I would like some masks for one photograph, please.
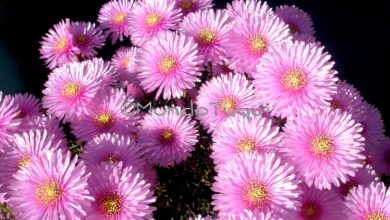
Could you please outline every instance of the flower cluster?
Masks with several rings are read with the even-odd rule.
[[[216,173],[211,189],[210,212],[185,217],[191,219],[261,219],[312,220],[333,219],[390,220],[390,196],[379,177],[390,175],[390,138],[385,137],[383,121],[379,110],[364,100],[357,89],[338,77],[331,56],[316,38],[310,16],[295,6],[281,6],[273,9],[265,2],[258,0],[232,0],[225,9],[213,9],[211,0],[112,0],[101,7],[96,24],[89,22],[76,22],[66,19],[57,24],[43,37],[40,50],[42,58],[50,71],[41,100],[29,94],[3,95],[0,91],[0,202],[11,208],[17,219],[153,219],[153,212],[163,205],[155,202],[161,194],[155,191],[161,189],[155,169],[173,169],[191,157],[195,150],[209,149]],[[96,56],[106,41],[116,44],[132,42],[121,46],[108,61]]]

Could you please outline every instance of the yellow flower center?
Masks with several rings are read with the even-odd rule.
[[[256,150],[256,143],[253,139],[249,138],[243,138],[239,140],[237,144],[238,148],[238,151],[241,152],[248,151],[252,151]]]
[[[66,48],[67,44],[67,39],[65,38],[61,38],[57,41],[56,46],[57,47],[55,47],[57,51],[62,51]]]
[[[310,203],[311,204],[304,204],[301,210],[301,214],[302,214],[305,220],[313,220],[318,218],[319,214],[320,211],[318,206],[314,204]]]
[[[212,30],[208,28],[205,28],[200,31],[198,35],[199,42],[202,44],[210,44],[214,42],[216,38],[216,33]]]
[[[172,143],[175,137],[175,132],[173,130],[169,129],[163,129],[160,134],[160,135],[159,139],[161,143],[165,144],[169,144]]]
[[[193,6],[193,0],[182,0],[180,3],[180,7],[183,11],[187,11],[191,9]]]
[[[231,114],[235,112],[238,106],[238,102],[237,101],[234,97],[229,96],[222,99],[222,100],[219,104],[219,108],[221,112]]]
[[[249,43],[249,48],[250,52],[255,54],[257,55],[263,53],[267,46],[267,44],[265,40],[261,37],[256,35],[257,36],[253,36],[255,37],[250,38]]]
[[[88,42],[88,36],[85,34],[81,34],[77,36],[76,39],[79,44],[84,44]]]
[[[30,157],[26,155],[26,156],[21,157],[18,162],[18,167],[19,169],[25,167],[31,163],[32,161]]]
[[[109,193],[101,198],[99,201],[100,205],[100,207],[105,216],[110,217],[112,217],[116,215],[122,210],[123,206],[123,202],[119,194],[117,193]]]
[[[315,156],[321,158],[327,158],[334,150],[334,145],[332,139],[325,135],[321,134],[314,137],[311,142],[311,150],[314,155]]]
[[[113,124],[115,120],[114,115],[112,113],[108,112],[102,112],[96,115],[96,120],[101,127],[106,128],[110,128]]]
[[[43,183],[38,186],[35,191],[36,198],[42,205],[47,206],[54,205],[60,198],[62,194],[61,188],[59,184],[55,181],[54,180],[50,180]]]
[[[122,12],[118,13],[114,16],[113,20],[115,22],[113,23],[119,24],[124,22],[126,18],[126,14]]]
[[[105,162],[116,162],[120,161],[117,155],[115,154],[110,154],[112,155],[108,155],[102,160]]]
[[[300,89],[306,85],[306,77],[304,73],[301,69],[294,68],[287,71],[282,75],[282,79],[281,82],[283,86],[286,90],[292,91],[296,91]]]
[[[80,85],[74,82],[70,82],[68,83],[63,87],[62,92],[61,90],[63,96],[68,97],[73,97],[79,94],[79,93],[81,89]]]
[[[369,214],[368,215],[366,218],[366,220],[389,220],[387,216],[383,213],[379,212],[373,212]]]
[[[160,15],[158,13],[154,12],[155,13],[151,13],[146,16],[146,24],[150,27],[154,27],[159,24],[159,23],[161,19]]]
[[[268,199],[269,195],[268,191],[264,185],[256,181],[254,181],[245,186],[243,192],[243,196],[244,200],[248,202],[250,207],[255,207],[261,209],[264,205]]]
[[[177,61],[174,56],[167,55],[162,57],[158,64],[160,72],[165,73],[169,73],[173,71],[177,66]]]

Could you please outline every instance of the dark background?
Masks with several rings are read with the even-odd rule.
[[[387,105],[388,97],[389,82],[386,75],[390,74],[389,65],[390,39],[388,33],[390,17],[390,13],[385,0],[379,1],[355,1],[309,0],[305,1],[301,0],[290,1],[286,0],[268,0],[269,4],[274,7],[283,4],[294,4],[309,13],[313,19],[317,37],[332,55],[341,79],[345,79],[356,86],[361,92],[367,101],[375,105],[382,111],[386,124],[389,124],[390,116],[390,109]],[[8,1],[0,0],[0,89],[6,93],[12,93],[20,91],[27,91],[39,96],[50,71],[44,67],[43,61],[39,59],[39,42],[44,34],[56,23],[65,17],[75,21],[79,20],[92,21],[96,20],[99,9],[107,0],[84,1],[80,0],[54,1]],[[213,0],[219,8],[225,5],[227,1],[219,0]],[[109,58],[113,49],[102,53],[104,58]]]

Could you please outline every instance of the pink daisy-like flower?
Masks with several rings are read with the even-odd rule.
[[[184,18],[180,25],[180,31],[186,35],[194,38],[198,45],[199,53],[203,56],[205,63],[212,62],[219,62],[225,58],[225,52],[224,47],[228,40],[228,34],[231,26],[230,24],[229,17],[226,11],[209,9],[192,13],[184,17]]]
[[[131,20],[130,15],[133,9],[134,4],[134,0],[113,0],[103,5],[99,12],[98,21],[100,23],[100,27],[104,30],[106,37],[111,37],[113,45],[118,39],[122,42],[124,37],[129,37],[130,34],[129,29],[130,22]]]
[[[285,213],[294,212],[298,206],[298,198],[302,192],[298,188],[299,180],[295,179],[294,168],[287,164],[282,164],[280,158],[276,157],[274,153],[268,153],[262,154],[246,152],[236,156],[221,169],[215,179],[215,183],[212,185],[212,189],[215,193],[212,197],[213,199],[212,204],[215,210],[219,212],[219,217],[223,218],[226,214],[239,214],[247,210],[253,211],[258,210],[263,212]]]
[[[227,4],[227,11],[229,15],[232,19],[234,19],[238,17],[244,17],[250,14],[259,15],[269,14],[273,14],[273,13],[272,9],[268,6],[267,2],[259,0],[233,0],[231,3]]]
[[[73,132],[80,141],[89,141],[95,136],[104,133],[116,133],[125,135],[129,135],[136,132],[139,119],[135,113],[131,112],[134,108],[132,100],[129,100],[123,90],[111,88],[102,90],[98,93],[93,102],[89,104],[88,108],[80,116],[78,120],[73,121],[71,127]],[[130,110],[128,107],[125,111],[125,106],[132,108]]]
[[[160,33],[168,30],[172,30],[176,29],[182,17],[181,10],[175,7],[175,0],[165,0],[161,1],[149,0],[140,0],[138,5],[135,6],[131,16],[130,24],[131,36],[132,43],[138,46],[142,46],[146,42],[150,40],[156,36]]]
[[[381,113],[376,107],[364,101],[363,104],[366,109],[366,114],[363,121],[361,122],[363,126],[363,130],[362,133],[365,138],[366,142],[366,148],[372,148],[376,146],[374,145],[377,145],[379,141],[385,138],[385,136],[384,123],[382,118]]]
[[[346,183],[349,177],[354,176],[358,169],[363,166],[364,139],[360,133],[362,129],[361,125],[354,122],[351,115],[345,112],[338,110],[325,109],[323,110],[310,110],[299,115],[293,120],[288,120],[283,129],[284,133],[281,145],[281,149],[290,162],[297,167],[296,169],[306,183],[310,186],[314,185],[317,189],[331,189],[332,185],[339,187],[341,183]]]
[[[24,167],[13,176],[15,180],[12,180],[9,185],[10,200],[9,203],[15,212],[18,219],[83,219],[86,215],[86,210],[92,200],[87,189],[87,180],[90,175],[86,173],[84,164],[78,160],[76,155],[72,160],[70,152],[66,153],[59,151],[55,152],[47,151],[45,156],[34,161],[28,166]]]
[[[177,98],[182,97],[185,89],[190,89],[194,87],[196,82],[200,81],[201,71],[199,66],[202,62],[202,58],[198,54],[197,45],[191,37],[168,31],[156,38],[141,49],[138,59],[139,75],[140,84],[146,92],[151,92],[157,90],[156,97],[158,98],[161,94],[164,99]]]
[[[257,116],[254,117],[250,116],[235,115],[237,116],[228,118],[215,133],[213,139],[214,144],[211,147],[212,151],[211,157],[216,165],[216,170],[219,170],[221,166],[225,165],[234,156],[243,152],[277,152],[277,145],[279,144],[281,137],[279,134],[279,128],[272,126],[272,120]]]
[[[74,61],[77,61],[77,57],[73,54],[73,42],[72,35],[70,31],[70,20],[66,19],[59,22],[58,24],[54,25],[54,28],[49,30],[49,32],[43,37],[43,41],[41,41],[41,49],[40,47],[41,58],[45,60],[45,64],[51,69],[53,69],[58,66]]]
[[[44,96],[42,100],[43,107],[47,109],[48,113],[60,118],[64,117],[65,121],[71,121],[78,117],[82,110],[89,109],[89,105],[101,87],[105,86],[104,77],[108,74],[109,70],[103,60],[99,59],[95,59],[93,60],[88,60],[80,63],[74,62],[57,68],[51,73],[43,91]]]
[[[238,72],[244,73],[245,72],[251,75],[256,72],[256,65],[263,62],[263,56],[268,53],[274,46],[284,42],[289,42],[290,38],[287,25],[281,21],[278,17],[270,13],[267,13],[262,15],[250,14],[236,19],[234,25],[230,31],[226,45],[226,53],[228,56],[229,62],[229,66]]]
[[[321,43],[317,41],[315,37],[307,34],[300,34],[302,35],[298,35],[294,36],[293,40],[296,41],[303,42],[308,44],[310,43],[318,45],[316,46],[321,46]]]
[[[367,167],[360,168],[356,173],[354,177],[350,177],[348,181],[347,182],[342,184],[339,188],[336,188],[336,190],[342,197],[347,196],[350,191],[351,190],[359,185],[366,186],[370,185],[373,182],[377,182],[378,178],[376,174],[370,166],[365,166]]]
[[[332,191],[326,190],[319,190],[313,187],[308,187],[304,184],[301,184],[301,189],[303,190],[303,194],[299,197],[301,206],[300,205],[300,210],[293,219],[296,220],[331,220],[329,219],[339,220],[344,219],[343,209],[344,205],[343,201],[340,196],[336,193]]]
[[[252,111],[260,107],[254,95],[254,90],[253,86],[249,80],[247,80],[245,76],[241,74],[235,74],[231,73],[228,75],[222,75],[218,77],[215,77],[201,86],[196,102],[197,108],[197,117],[200,121],[207,129],[209,133],[210,133],[216,129],[229,117],[242,111],[247,112],[247,110]]]
[[[129,98],[134,99],[134,101],[138,101],[144,98],[144,93],[141,88],[141,87],[136,84],[132,83],[128,83],[126,87],[126,93]]]
[[[247,210],[245,209],[242,213],[238,214],[236,214],[228,213],[227,216],[224,217],[228,219],[229,220],[273,220],[280,219],[276,216],[273,216],[271,212],[266,212],[268,213],[261,212],[257,209],[253,210],[255,211]]]
[[[212,63],[211,68],[208,68],[211,73],[212,76],[218,76],[224,74],[228,74],[234,71],[228,66],[227,62],[223,61],[224,62],[216,63]]]
[[[366,109],[364,105],[363,104],[363,97],[361,96],[359,91],[351,85],[344,81],[338,81],[337,86],[337,92],[336,94],[332,96],[332,100],[330,101],[330,105],[332,109],[340,109],[347,112],[351,114],[354,120],[359,123],[363,121],[366,114]]]
[[[275,13],[280,18],[288,25],[290,32],[293,36],[294,38],[297,36],[305,34],[312,36],[314,36],[315,33],[313,27],[313,23],[310,16],[305,12],[301,9],[295,6],[291,6],[283,5],[276,8]]]
[[[382,183],[373,183],[367,187],[363,186],[359,186],[351,191],[345,199],[346,200],[345,204],[346,206],[345,213],[345,220],[385,220],[390,219],[390,200],[389,191],[387,191],[386,186]]]
[[[257,72],[254,76],[254,85],[256,89],[256,94],[261,104],[269,107],[271,111],[271,116],[286,117],[293,116],[306,108],[318,109],[330,105],[329,101],[332,100],[332,95],[336,95],[337,88],[336,83],[338,79],[335,76],[337,72],[332,69],[334,62],[329,61],[331,57],[328,53],[323,52],[323,47],[318,47],[312,44],[306,44],[302,42],[297,42],[293,43],[284,43],[274,49],[272,53],[268,53],[263,57],[261,62],[258,67]]]
[[[184,15],[186,15],[191,12],[195,12],[198,11],[212,8],[213,6],[212,0],[176,0],[176,7],[180,9]]]
[[[123,167],[121,163],[116,166],[111,166],[108,164],[103,164],[97,167],[88,181],[91,194],[95,200],[92,204],[91,208],[88,212],[86,219],[113,219],[117,220],[134,219],[134,220],[149,219],[153,219],[152,212],[156,209],[150,205],[157,199],[153,195],[153,191],[150,190],[150,184],[146,183],[141,173],[137,173],[132,167]]]
[[[50,151],[54,151],[60,149],[61,143],[63,140],[59,139],[54,135],[49,133],[45,130],[30,130],[28,133],[26,132],[22,134],[16,134],[12,143],[12,145],[8,146],[4,149],[4,153],[0,157],[0,182],[3,183],[3,187],[7,187],[10,180],[12,180],[12,176],[19,170],[24,167],[30,166],[31,162],[35,160],[46,156],[46,152]]]
[[[151,162],[165,167],[176,164],[186,159],[194,149],[194,146],[197,142],[198,133],[195,122],[188,116],[183,113],[181,107],[174,107],[157,108],[148,114],[144,116],[139,133],[138,143],[145,151],[145,158]]]
[[[139,49],[135,47],[125,48],[127,47],[123,47],[119,49],[118,49],[116,53],[112,58],[111,60],[111,64],[113,68],[113,70],[119,73],[119,80],[128,82],[132,83],[137,82],[136,77],[138,73],[138,68],[136,64],[136,57],[138,53]]]
[[[70,32],[72,35],[74,50],[75,54],[77,54],[81,58],[86,59],[94,57],[97,55],[96,49],[99,49],[103,47],[105,40],[105,38],[102,30],[93,23],[87,22],[71,22],[70,27]]]
[[[81,157],[85,163],[88,169],[93,170],[93,168],[101,164],[102,162],[107,163],[121,162],[125,167],[129,166],[133,166],[133,170],[137,170],[139,172],[143,171],[143,169],[146,165],[144,160],[142,159],[143,155],[143,149],[136,145],[134,140],[127,136],[122,135],[105,133],[95,137],[85,145]]]
[[[390,175],[390,138],[386,137],[377,144],[367,149],[368,153],[371,157],[370,156],[371,161],[370,161],[373,167],[378,173],[379,174],[383,174]]]
[[[33,116],[41,114],[40,113],[40,100],[38,99],[33,95],[27,93],[23,94],[19,93],[19,94],[14,95],[14,103],[18,106],[19,110],[19,115],[18,113],[17,118],[19,118],[23,119],[29,116]]]
[[[1,148],[1,144],[3,144],[7,143],[7,139],[11,137],[13,132],[16,131],[17,128],[21,122],[21,120],[17,118],[20,112],[20,111],[18,107],[15,103],[15,101],[13,97],[7,96],[3,97],[3,95],[1,91],[0,92],[0,150]]]

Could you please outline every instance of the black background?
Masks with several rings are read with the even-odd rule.
[[[294,4],[309,13],[313,19],[317,37],[332,55],[341,79],[345,79],[359,89],[367,101],[377,106],[382,112],[386,122],[390,121],[390,110],[387,104],[390,85],[386,75],[390,74],[389,65],[390,39],[388,34],[390,25],[390,13],[385,0],[379,1],[353,1],[309,0],[305,1],[301,0],[290,1],[286,0],[271,0],[267,2],[273,7],[283,4]],[[8,1],[0,0],[0,40],[7,52],[16,63],[26,91],[41,97],[41,91],[50,71],[44,67],[43,61],[39,59],[39,42],[44,34],[56,23],[65,17],[75,21],[79,20],[90,21],[96,20],[99,9],[107,0],[97,0],[89,1],[77,0],[55,1]],[[101,55],[105,58],[110,58],[113,48],[107,50]],[[227,2],[222,0],[215,0],[217,7],[222,8]],[[0,70],[0,75],[8,73]]]

